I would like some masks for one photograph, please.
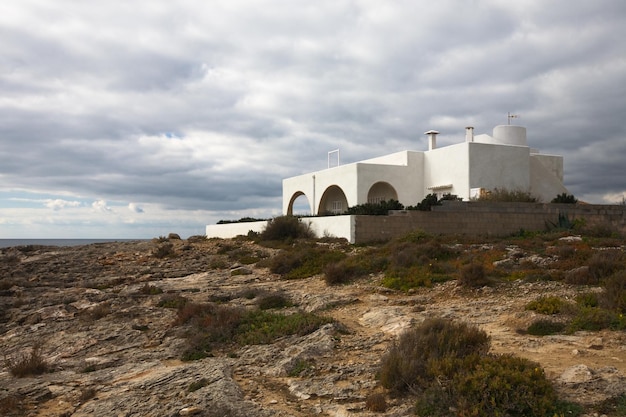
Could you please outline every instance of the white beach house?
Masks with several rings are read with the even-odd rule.
[[[305,196],[310,207],[310,213],[315,215],[343,213],[349,207],[369,202],[374,203],[391,199],[397,200],[406,206],[418,204],[427,195],[433,193],[440,195],[451,193],[467,201],[477,196],[482,192],[497,189],[526,191],[545,202],[549,202],[559,194],[568,192],[563,183],[563,156],[540,154],[538,150],[527,147],[526,127],[510,125],[495,126],[492,135],[474,135],[473,127],[467,127],[464,142],[438,148],[436,144],[438,132],[433,130],[426,132],[429,142],[428,151],[404,151],[297,176],[283,180],[283,214],[293,214],[294,202],[301,196]]]

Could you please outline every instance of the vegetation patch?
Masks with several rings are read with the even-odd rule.
[[[375,412],[385,412],[387,409],[387,404],[386,399],[384,393],[377,392],[379,393],[372,393],[366,396],[365,406],[367,410]]]
[[[179,309],[186,305],[189,301],[189,299],[185,297],[178,294],[171,293],[167,293],[162,296],[158,304],[159,307],[177,309]]]
[[[393,344],[389,352],[383,357],[380,373],[379,372],[381,384],[395,394],[402,394],[410,392],[417,392],[429,385],[433,377],[429,369],[431,362],[449,357],[454,358],[461,358],[473,354],[486,354],[489,348],[489,338],[486,333],[473,326],[438,318],[436,319],[427,319],[422,325],[408,330],[401,335],[397,343]]]
[[[188,388],[188,392],[194,392],[208,385],[208,381],[206,378],[202,378],[199,380],[195,381],[190,384]]]
[[[182,356],[182,360],[196,360],[209,356],[214,347],[236,344],[241,346],[255,344],[268,344],[283,336],[294,335],[305,335],[318,329],[321,325],[333,322],[330,318],[318,316],[312,313],[298,312],[291,314],[283,314],[261,310],[246,310],[242,308],[210,303],[188,303],[178,310],[176,320],[172,323],[176,326],[189,325],[190,329],[187,336],[187,344]]]
[[[285,295],[281,293],[274,293],[270,294],[266,294],[260,297],[257,302],[258,307],[262,310],[277,309],[291,307],[293,304],[289,298]]]
[[[417,398],[415,411],[419,416],[450,416],[453,409],[456,416],[534,416],[538,417],[558,415],[566,411],[570,415],[577,415],[581,412],[573,405],[559,401],[553,386],[546,377],[544,371],[537,363],[513,356],[488,354],[489,338],[484,332],[475,327],[442,319],[429,319],[420,326],[406,331],[383,359],[380,372],[381,383],[395,395],[414,394]]]
[[[152,285],[148,283],[146,283],[140,288],[138,292],[141,294],[146,295],[158,295],[163,293],[164,292],[160,287]]]
[[[538,313],[548,315],[558,314],[563,310],[565,303],[560,297],[552,296],[544,296],[530,302],[525,306],[526,310],[532,310]]]
[[[486,274],[485,267],[480,263],[471,263],[471,264],[464,266],[461,270],[460,276],[458,281],[462,286],[470,288],[478,288],[483,287],[490,284],[490,281]]]
[[[386,201],[382,201],[378,203],[367,203],[361,204],[347,208],[346,214],[355,215],[387,215],[390,210],[403,210],[405,206],[398,201],[393,199]]]
[[[299,239],[310,239],[316,237],[307,223],[303,222],[300,218],[292,216],[278,216],[268,221],[268,223],[264,230],[260,233],[259,238],[262,241],[279,241]]]
[[[560,322],[549,320],[544,319],[535,320],[528,328],[527,331],[528,334],[538,336],[543,336],[548,335],[557,334],[561,332],[566,328],[566,324]]]
[[[288,376],[293,377],[297,377],[301,376],[309,371],[314,368],[315,362],[311,359],[299,359],[287,373]]]
[[[41,375],[49,370],[49,365],[43,356],[41,351],[42,347],[41,344],[35,344],[29,353],[22,353],[13,358],[5,358],[5,365],[13,376],[21,378],[28,376]]]
[[[269,263],[269,268],[272,273],[278,274],[287,279],[293,279],[309,277],[323,272],[324,268],[329,264],[338,262],[346,257],[344,252],[337,250],[333,250],[323,246],[300,245],[292,249],[282,251],[271,259]]]
[[[165,238],[166,240],[159,244],[154,248],[152,252],[152,256],[158,259],[171,258],[177,255],[174,249],[174,245]]]
[[[479,201],[500,202],[523,202],[534,203],[539,200],[528,191],[520,190],[512,190],[501,188],[496,188],[481,195],[478,199]]]

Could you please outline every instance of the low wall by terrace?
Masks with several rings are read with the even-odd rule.
[[[502,236],[510,235],[520,231],[545,231],[552,225],[558,225],[560,215],[571,221],[583,221],[586,226],[600,225],[611,228],[619,232],[626,233],[626,206],[525,203],[452,202],[444,202],[443,206],[435,206],[432,211],[395,211],[386,216],[355,216],[355,234],[354,243],[386,240],[403,235],[413,230],[420,230],[433,234],[444,234]]]
[[[353,243],[362,243],[387,240],[404,235],[414,230],[421,230],[430,234],[445,235],[506,236],[521,231],[545,231],[552,225],[559,225],[559,215],[571,221],[581,221],[588,227],[599,226],[606,227],[626,235],[626,206],[614,205],[560,204],[525,203],[457,202],[445,201],[442,206],[434,206],[432,211],[392,211],[388,216],[348,215],[303,218],[302,221],[308,223],[318,237],[329,236],[344,238]],[[264,231],[267,221],[259,222],[223,224],[206,226],[206,237],[230,238],[240,235],[245,235],[251,230],[258,232]]]

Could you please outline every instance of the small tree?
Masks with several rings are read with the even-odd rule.
[[[561,193],[551,200],[551,203],[573,204],[576,204],[578,201],[573,195],[565,193]]]

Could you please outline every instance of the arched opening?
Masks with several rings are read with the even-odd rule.
[[[308,199],[304,193],[300,191],[298,191],[292,196],[288,206],[287,215],[308,215],[312,212],[310,206]]]
[[[318,214],[341,214],[348,210],[348,203],[345,194],[341,188],[335,185],[332,185],[325,190],[320,201],[320,205],[318,210]]]
[[[393,200],[398,200],[398,196],[396,191],[393,186],[386,182],[377,182],[371,186],[368,192],[367,203],[377,204],[384,201]]]

